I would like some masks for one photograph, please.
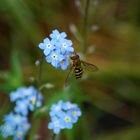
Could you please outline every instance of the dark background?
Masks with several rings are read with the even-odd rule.
[[[73,102],[78,103],[82,111],[82,116],[72,130],[63,130],[58,139],[71,140],[127,140],[140,140],[140,65],[140,12],[139,8],[140,4],[140,0],[90,0],[88,7],[88,12],[85,18],[85,15],[86,0],[17,0],[1,0],[0,3],[0,92],[0,119],[11,110],[13,106],[9,101],[8,93],[23,85],[31,85],[38,72],[38,68],[35,64],[35,61],[41,58],[42,54],[41,50],[38,48],[38,44],[46,37],[50,34],[52,30],[57,29],[61,32],[65,31],[68,36],[67,38],[73,40],[73,46],[80,55],[82,59],[98,66],[99,71],[95,73],[85,73],[82,80],[78,81],[74,80],[70,80],[71,86],[67,95],[63,89],[65,79],[69,70],[65,71],[55,69],[44,61],[42,67],[42,73],[41,84],[50,83],[55,86],[52,88],[47,87],[42,91],[44,98],[44,107],[48,108],[51,104],[55,103],[60,99],[69,99]],[[31,140],[35,139],[44,140],[51,138],[51,131],[46,128],[49,120],[48,109],[45,113],[35,112],[32,118],[32,127],[28,135]],[[84,23],[86,17],[87,19],[86,27]]]

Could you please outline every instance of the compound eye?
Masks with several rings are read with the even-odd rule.
[[[71,56],[71,59],[74,60],[79,59],[79,56],[77,55],[73,56]]]

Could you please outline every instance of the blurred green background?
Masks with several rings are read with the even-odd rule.
[[[62,32],[63,30],[68,34],[67,38],[72,40],[74,48],[81,56],[81,58],[98,66],[99,71],[95,73],[85,73],[82,80],[78,81],[74,80],[70,81],[71,86],[69,90],[64,90],[64,82],[69,70],[65,71],[55,69],[44,61],[42,65],[41,84],[50,83],[54,86],[47,86],[42,90],[44,98],[44,112],[40,110],[34,113],[32,127],[29,133],[27,139],[36,139],[43,140],[50,139],[51,135],[51,131],[46,128],[49,121],[48,112],[48,108],[51,104],[56,103],[58,99],[70,100],[79,104],[82,111],[82,115],[77,124],[75,124],[73,129],[63,131],[57,139],[66,140],[140,140],[140,38],[140,0],[89,0],[89,3],[86,7],[87,0],[4,0],[0,0],[0,7],[0,84],[0,119],[2,124],[2,117],[12,109],[12,105],[9,101],[8,93],[23,85],[31,85],[36,77],[39,68],[35,64],[36,60],[40,59],[42,55],[41,51],[38,47],[38,45],[44,38],[48,36],[53,29],[57,29]],[[87,14],[84,13],[87,6]]]

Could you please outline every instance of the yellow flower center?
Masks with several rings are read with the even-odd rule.
[[[34,99],[31,99],[31,103],[34,105],[36,103],[36,99],[32,98]]]
[[[23,134],[20,130],[17,134],[18,138],[22,137]]]
[[[57,59],[57,55],[55,54],[53,54],[52,57],[52,59]]]
[[[71,109],[73,107],[69,102],[68,107],[68,109]]]
[[[75,115],[76,115],[76,111],[72,111],[72,114]]]
[[[68,122],[72,121],[71,120],[70,117],[65,117],[65,121]]]

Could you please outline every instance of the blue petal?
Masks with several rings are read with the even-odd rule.
[[[69,64],[69,62],[68,64],[65,60],[64,64],[61,64],[61,68],[62,70],[66,70]]]
[[[64,32],[62,32],[61,35],[62,38],[64,38],[68,35]]]
[[[51,63],[52,59],[49,55],[48,57],[47,55],[46,60],[48,63]]]
[[[44,50],[44,54],[47,56],[49,53],[50,55],[51,50],[47,48]]]
[[[73,125],[71,124],[73,123],[68,123],[67,126],[68,129],[71,129]]]
[[[52,122],[49,122],[48,125],[48,129],[53,129],[53,127],[54,127]]]
[[[54,128],[54,133],[57,134],[60,132],[60,128]]]
[[[43,40],[45,44],[51,43],[49,42],[51,41],[47,38],[46,38]]]
[[[39,46],[40,49],[45,49],[45,47],[44,43],[40,43]]]
[[[59,58],[59,62],[63,60],[64,58],[65,60],[65,56],[61,55],[60,54],[58,60]]]
[[[72,47],[67,47],[67,51],[74,52],[74,48]]]
[[[52,60],[52,63],[51,64],[56,68],[58,68],[58,61],[56,60]]]

